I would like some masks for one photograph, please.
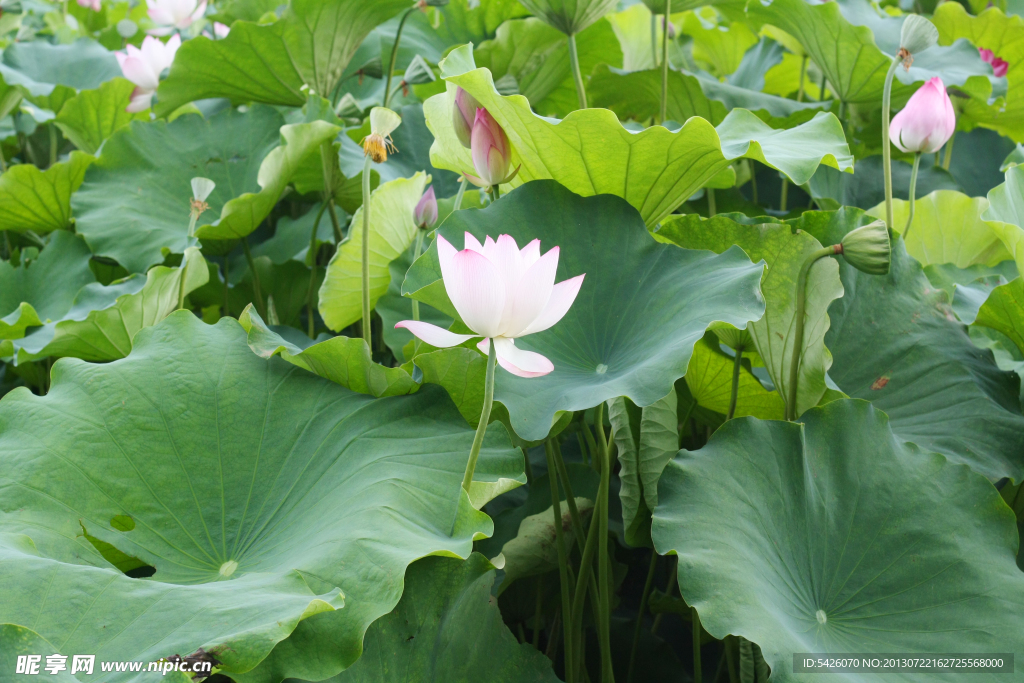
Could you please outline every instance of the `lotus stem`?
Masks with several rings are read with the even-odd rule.
[[[586,587],[590,579],[594,556],[597,549],[597,537],[600,524],[592,518],[580,564],[580,570],[571,610],[573,642],[575,642],[575,636],[582,630],[582,623],[584,600],[587,591]],[[568,683],[575,683],[578,679],[578,672],[574,668],[570,674],[567,668],[566,679]],[[594,515],[600,515],[601,499],[600,490],[594,510]],[[595,615],[598,611],[599,607],[596,603],[594,607]]]
[[[422,251],[422,247],[424,239],[424,234],[425,230],[418,228],[415,242],[413,260],[413,264],[420,256]],[[420,321],[420,314],[419,301],[415,299],[412,299],[412,309],[413,321]]]
[[[789,183],[788,178],[784,177],[782,179],[780,194],[780,211],[785,212],[787,211],[788,201],[788,195]]]
[[[368,348],[371,348],[371,316],[369,282],[369,248],[368,244],[371,206],[370,175],[371,156],[367,154],[364,158],[364,166],[362,174],[362,193],[363,197],[362,210],[362,243],[361,247],[362,287],[362,336]]]
[[[758,189],[756,177],[756,173],[757,169],[756,164],[753,160],[748,160],[750,166],[751,174],[750,172],[751,180],[752,202],[755,204],[759,204],[758,193]]]
[[[487,429],[493,401],[496,356],[494,346],[494,341],[492,337],[489,341],[489,348],[487,358],[487,366],[485,378],[485,390],[480,420],[477,427],[462,484],[467,493],[470,491],[472,480],[484,437]]]
[[[58,156],[58,150],[57,148],[58,142],[57,128],[51,123],[49,126],[49,166],[56,164]]]
[[[636,656],[639,640],[642,628],[643,618],[646,611],[650,593],[657,564],[658,553],[652,549],[648,571],[642,594],[634,631],[627,674],[626,683],[632,683]]]
[[[678,559],[677,556],[672,556],[671,560],[672,564],[668,581],[666,586],[664,592],[667,597],[671,597],[675,590],[677,582]],[[665,612],[661,612],[656,615],[650,631],[651,635],[656,635]]]
[[[792,353],[786,404],[786,419],[793,422],[797,416],[797,391],[799,375],[799,365],[801,357],[804,333],[806,300],[806,282],[811,267],[821,258],[840,253],[842,249],[841,245],[833,245],[816,251],[809,255],[800,269],[797,282],[797,303]]]
[[[882,132],[883,170],[885,197],[886,219],[886,226],[892,230],[894,224],[892,198],[891,144],[889,136],[890,126],[891,89],[895,72],[901,62],[897,56],[892,62],[886,76],[884,84],[882,106]]]
[[[651,45],[653,66],[657,67],[659,65],[657,45],[657,32],[656,28],[657,20],[657,15],[652,12],[650,18],[650,23]]]
[[[691,618],[692,642],[693,651],[694,668],[694,681],[700,683],[703,679],[702,675],[701,652],[701,638],[702,628],[700,618],[696,609],[690,606]]]
[[[741,346],[735,350],[735,355],[732,379],[730,402],[726,419],[729,420],[733,419],[736,410],[738,399],[739,380],[742,366],[743,347]]]
[[[540,626],[543,603],[542,599],[543,595],[543,587],[542,576],[538,576],[535,583],[536,589],[536,595],[534,619],[532,643],[533,648],[539,651],[539,643],[541,630]]]
[[[806,54],[802,57],[799,81],[799,87],[796,102],[803,102],[805,91],[805,79],[808,57]]]
[[[708,212],[709,218],[715,216],[717,212],[716,207],[715,190],[710,187],[706,189],[708,205]]]
[[[223,292],[223,307],[224,309],[223,316],[229,316],[229,259],[228,255],[224,255],[223,274],[224,279]]]
[[[0,173],[3,173],[7,171],[7,163],[2,150],[2,147],[0,147]]]
[[[942,163],[942,168],[948,171],[950,166],[954,143],[956,135],[956,130],[947,142],[945,147],[944,156]]]
[[[389,107],[390,101],[392,95],[391,84],[393,77],[401,38],[405,23],[409,16],[416,8],[415,5],[406,10],[401,16],[392,49],[389,62],[388,73],[385,86],[383,107]]]
[[[315,218],[311,232],[309,249],[308,253],[311,264],[311,272],[309,285],[307,291],[307,309],[308,313],[307,334],[311,339],[315,338],[315,319],[314,290],[317,268],[317,256],[316,239],[318,232],[318,227],[328,204],[325,200],[321,206]]]
[[[574,34],[568,34],[568,45],[571,68],[577,93],[579,108],[585,110],[588,106],[586,93],[579,64],[579,60],[576,42]]]
[[[819,87],[819,101],[823,101],[826,99],[827,91],[827,81],[826,76],[823,71]]]
[[[610,472],[611,467],[608,441],[605,436],[603,423],[604,413],[604,403],[600,403],[595,412],[595,428],[597,433],[598,451],[601,460],[600,483],[598,493],[601,508],[597,511],[599,524],[598,535],[598,585],[601,602],[601,618],[599,639],[602,661],[602,678],[605,683],[614,682],[612,664],[610,638],[610,587],[611,581],[608,557],[608,531]],[[666,0],[667,5],[671,0]]]
[[[545,444],[545,451],[547,460],[558,556],[562,610],[563,614],[567,615],[571,614],[568,574],[568,555],[562,531],[562,520],[557,478],[552,445],[549,439]],[[563,635],[565,651],[564,664],[567,679],[571,680],[569,672],[574,670],[574,654],[571,619],[565,618],[563,622]],[[493,350],[493,339],[490,344]],[[491,367],[489,358],[489,373]]]
[[[914,216],[915,206],[915,200],[916,186],[921,156],[921,152],[917,152],[914,156],[909,191],[909,209],[907,222],[903,234],[903,238],[905,243],[908,238]]]
[[[266,308],[262,296],[262,290],[258,272],[255,265],[248,242],[248,236],[241,238],[242,247],[249,269],[252,274],[253,288],[253,294],[257,311],[262,319],[266,320]]]
[[[461,183],[455,199],[453,208],[453,212],[460,210],[463,199],[468,185],[468,181],[464,177],[460,177],[459,182]]]
[[[340,246],[343,238],[339,221],[335,210],[335,206],[333,198],[327,201],[328,213],[330,216],[332,224],[332,229],[336,247]]]
[[[490,194],[492,202],[497,201],[500,197],[500,189],[499,185],[493,185],[490,189]]]
[[[662,48],[662,82],[660,106],[660,123],[664,123],[667,118],[668,82],[669,61],[668,57],[669,29],[668,24],[670,20],[671,8],[671,0],[665,0],[665,7]]]

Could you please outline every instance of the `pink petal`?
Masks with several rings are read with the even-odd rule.
[[[464,248],[475,251],[482,254],[484,253],[484,247],[470,232],[464,232]]]
[[[154,92],[150,90],[143,90],[136,88],[132,93],[129,105],[125,108],[128,113],[135,113],[144,111],[150,108],[152,99]]]
[[[936,152],[951,136],[956,124],[954,111],[941,79],[932,77],[910,99],[905,108],[893,118],[890,130],[890,140],[904,152]]]
[[[446,348],[458,345],[474,337],[474,335],[457,334],[435,325],[420,321],[407,320],[395,324],[396,329],[403,328],[408,330],[418,338],[430,345],[440,348]]]
[[[545,375],[553,371],[554,367],[550,360],[541,354],[517,348],[512,339],[497,337],[494,341],[498,364],[507,371],[520,377],[531,378]]]
[[[444,237],[438,234],[437,239],[437,246],[439,262],[443,279],[447,278],[447,273],[451,273],[453,268],[453,264],[455,256],[458,252]]]
[[[141,89],[153,92],[159,84],[159,79],[157,74],[155,74],[149,64],[143,60],[138,58],[128,57],[121,64],[122,71],[125,77]]]
[[[541,256],[540,250],[541,242],[539,239],[534,239],[521,250],[521,256],[524,268],[528,268],[534,264]]]
[[[534,263],[523,275],[512,292],[510,306],[511,312],[503,322],[503,335],[514,338],[521,335],[545,309],[552,293],[559,257],[559,248],[555,246]]]
[[[482,255],[472,250],[465,250],[454,255],[447,267],[442,260],[442,274],[446,290],[453,305],[465,324],[472,330],[482,336],[494,336],[497,332],[505,302],[506,294],[505,287],[498,271],[490,261]]]
[[[525,336],[546,330],[562,319],[574,302],[582,285],[585,275],[583,274],[554,285],[545,308],[526,329],[521,332],[519,336]]]

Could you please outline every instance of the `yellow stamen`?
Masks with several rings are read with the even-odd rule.
[[[394,153],[398,151],[391,140],[390,137],[386,138],[378,134],[374,133],[363,139],[362,144],[364,150],[364,154],[370,156],[373,161],[377,163],[382,163],[386,161],[388,152]]]

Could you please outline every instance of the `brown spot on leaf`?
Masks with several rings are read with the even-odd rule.
[[[883,389],[888,383],[891,378],[887,375],[883,375],[874,381],[871,386],[871,390],[875,391]]]

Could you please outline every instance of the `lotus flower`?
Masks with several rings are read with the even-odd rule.
[[[101,10],[101,0],[77,0],[77,2],[80,6],[85,7],[97,12]]]
[[[956,117],[952,104],[941,79],[936,77],[927,81],[910,99],[905,108],[893,118],[890,130],[890,139],[902,152],[917,152],[933,153],[942,147],[952,135],[956,126]]]
[[[454,99],[453,116],[453,125],[457,136],[461,144],[467,148],[471,148],[471,137],[477,109],[481,108],[475,99],[459,86]]]
[[[979,48],[980,55],[983,61],[990,64],[993,68],[993,72],[996,77],[1003,77],[1007,73],[1009,64],[1004,60],[994,55],[993,51],[983,48]]]
[[[556,246],[541,256],[539,240],[533,240],[521,250],[510,235],[500,235],[496,241],[487,236],[483,245],[471,234],[465,233],[465,250],[459,252],[439,234],[437,240],[438,254],[444,285],[450,299],[463,321],[475,334],[457,334],[428,323],[417,321],[402,321],[395,327],[407,329],[424,342],[441,348],[455,346],[476,337],[485,337],[477,346],[485,355],[489,350],[489,341],[493,338],[498,364],[510,373],[527,378],[546,375],[555,368],[550,360],[541,354],[516,348],[514,339],[549,329],[564,316],[574,302],[586,275],[582,275],[554,284],[560,250]]]
[[[518,168],[510,174],[511,158],[511,148],[507,135],[486,109],[478,108],[472,129],[471,148],[473,163],[478,176],[466,174],[466,178],[478,186],[488,188],[509,182],[518,173]]]
[[[222,23],[218,22],[214,22],[213,27],[213,31],[216,39],[223,39],[227,37],[230,31],[230,27]]]
[[[148,32],[154,35],[167,35],[177,30],[188,28],[193,22],[203,17],[207,4],[207,0],[147,0],[149,18],[158,26]]]
[[[161,73],[172,65],[176,52],[181,44],[180,36],[174,35],[165,44],[153,36],[146,36],[140,49],[128,44],[126,53],[116,52],[115,55],[125,77],[136,85],[126,111],[134,113],[144,111],[150,108],[153,96],[159,84]]]
[[[430,229],[437,223],[438,217],[438,208],[434,188],[431,186],[423,195],[417,204],[414,211],[414,221],[417,226],[424,229]]]

